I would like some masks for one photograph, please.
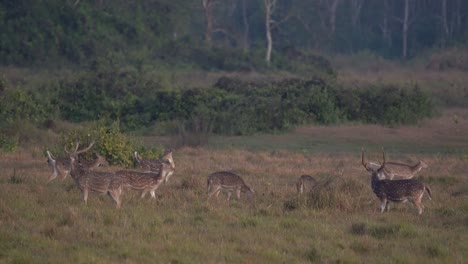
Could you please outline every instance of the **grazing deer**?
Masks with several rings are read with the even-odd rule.
[[[99,172],[91,170],[83,166],[80,166],[78,162],[78,154],[83,153],[91,149],[94,144],[94,142],[84,149],[78,151],[79,143],[76,143],[75,149],[71,152],[64,146],[65,152],[69,153],[70,161],[70,175],[74,180],[76,184],[83,194],[83,199],[86,205],[89,191],[100,193],[109,194],[117,204],[116,207],[120,209],[121,203],[120,197],[123,191],[122,184],[122,180],[121,176],[117,175],[113,172]]]
[[[388,211],[390,201],[397,203],[411,201],[418,209],[419,216],[422,214],[424,207],[421,200],[426,190],[427,191],[430,199],[432,199],[432,194],[430,188],[418,180],[412,179],[396,180],[382,179],[386,165],[385,156],[385,152],[383,152],[383,163],[377,170],[373,169],[365,162],[364,153],[364,149],[362,149],[362,165],[365,167],[367,171],[371,172],[371,186],[373,191],[380,200],[381,202],[381,212]]]
[[[55,158],[50,151],[47,150],[48,160],[48,164],[52,167],[53,173],[49,176],[48,181],[49,182],[55,179],[60,174],[62,182],[69,174],[70,170],[70,161],[69,157],[61,157]],[[79,161],[78,165],[88,169],[93,169],[97,168],[101,166],[108,166],[109,164],[105,158],[98,154],[94,154],[96,155],[96,159],[92,161]]]
[[[221,191],[226,191],[228,194],[228,199],[229,201],[233,191],[235,191],[237,199],[240,199],[240,193],[245,192],[251,198],[255,193],[253,189],[247,186],[240,176],[233,173],[224,171],[219,171],[221,172],[216,172],[209,175],[207,182],[207,187],[208,199],[214,195],[217,197]]]
[[[308,192],[317,184],[317,181],[312,176],[308,175],[304,175],[300,176],[296,184],[297,189],[297,193],[300,194],[304,193],[304,189],[307,193]]]
[[[165,169],[165,173],[162,174],[165,185],[167,183],[169,179],[173,174],[175,170],[175,164],[172,155],[172,151],[170,151],[166,152],[160,160],[158,159],[147,159],[143,158],[139,155],[137,151],[135,151],[134,154],[135,160],[136,160],[138,164],[138,168],[139,168],[147,172],[159,173],[162,169],[162,167],[164,163],[168,163],[170,164],[170,168],[165,165],[164,164],[166,171]]]

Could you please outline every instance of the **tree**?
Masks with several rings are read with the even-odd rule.
[[[402,23],[403,24],[402,31],[402,55],[403,59],[406,59],[407,57],[407,43],[409,24],[409,0],[405,0],[404,3],[405,4],[404,9],[404,17]]]
[[[244,30],[243,33],[243,48],[244,52],[247,52],[249,49],[250,45],[249,36],[249,32],[250,28],[248,19],[247,14],[247,8],[246,1],[248,0],[241,0],[242,2],[242,17]]]
[[[358,22],[360,18],[361,11],[364,3],[364,0],[351,0],[351,22],[353,27],[356,27]]]
[[[268,65],[270,64],[271,60],[271,56],[273,45],[272,32],[272,28],[274,21],[272,20],[272,16],[276,8],[276,6],[277,0],[264,0],[265,10],[265,25],[267,44],[266,58],[265,59]]]
[[[212,45],[212,35],[214,31],[214,16],[213,12],[214,6],[217,2],[217,0],[202,0],[202,4],[204,13],[205,23],[205,41],[208,47]]]
[[[330,36],[332,36],[335,34],[336,26],[336,12],[339,4],[341,0],[331,0],[325,2],[328,4],[329,20],[330,32]]]
[[[389,9],[390,9],[389,5],[388,0],[383,0],[384,9],[383,10],[382,25],[381,23],[380,27],[382,34],[382,40],[384,44],[387,48],[391,47],[392,40],[391,36],[391,32],[389,22]]]

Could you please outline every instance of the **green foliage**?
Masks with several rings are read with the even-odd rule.
[[[135,50],[134,45],[157,47],[166,40],[165,36],[170,28],[168,15],[172,14],[166,5],[153,1],[138,2],[114,1],[110,4],[101,2],[83,1],[74,2],[70,1],[65,2],[56,0],[48,1],[40,1],[20,0],[14,2],[4,1],[0,3],[0,32],[2,32],[0,44],[0,58],[3,63],[25,65],[33,63],[56,61],[68,61],[74,63],[82,63],[89,62],[89,59],[110,52],[118,53],[124,50]],[[152,12],[142,12],[145,10],[152,10]]]
[[[213,41],[208,45],[203,38],[205,26],[201,3],[190,0],[132,1],[119,0],[109,1],[68,1],[54,0],[44,1],[18,0],[14,1],[0,1],[0,63],[5,64],[41,66],[51,64],[61,66],[65,63],[82,66],[109,54],[113,54],[119,62],[128,62],[141,70],[145,64],[194,66],[206,70],[239,70],[243,71],[268,69],[264,59],[265,53],[264,4],[257,1],[250,1],[242,8],[240,2],[217,4],[212,10],[216,30],[211,34]],[[317,71],[333,74],[329,64],[308,52],[312,50],[350,54],[368,50],[383,56],[396,58],[402,56],[402,46],[394,43],[401,43],[401,34],[381,34],[381,17],[401,17],[405,5],[396,2],[389,8],[381,1],[365,3],[356,10],[355,6],[343,1],[336,6],[337,17],[333,21],[336,27],[332,35],[329,23],[322,23],[328,8],[326,1],[293,0],[279,2],[271,20],[282,22],[275,24],[273,32],[274,46],[271,68],[300,72]],[[408,39],[408,52],[409,56],[437,47],[451,47],[467,42],[466,26],[468,17],[462,14],[457,16],[457,22],[448,23],[449,35],[441,34],[438,2],[434,1],[420,7],[421,15],[414,19]],[[466,63],[455,57],[449,61],[435,58],[432,68],[440,69],[451,68],[466,68]],[[454,14],[468,8],[465,1],[447,4],[447,14]],[[400,26],[397,19],[390,19],[384,30],[394,31]],[[296,19],[290,19],[292,13]]]
[[[339,107],[344,111],[347,120],[359,120],[368,123],[374,123],[388,125],[415,124],[422,119],[433,116],[434,112],[434,107],[430,95],[422,91],[417,85],[408,88],[391,85],[384,85],[380,86],[374,85],[357,90],[347,90],[339,91],[337,99]]]
[[[161,159],[164,153],[164,150],[161,148],[154,148],[138,147],[140,148],[136,149],[141,156],[145,158],[152,159]]]
[[[0,95],[5,103],[0,106],[0,115],[6,123],[22,120],[29,120],[37,124],[53,117],[57,111],[63,119],[74,122],[95,121],[100,119],[119,120],[119,126],[125,131],[148,127],[155,123],[174,121],[178,124],[176,131],[184,137],[203,140],[208,134],[245,135],[261,132],[283,131],[305,124],[336,124],[345,120],[388,125],[415,124],[420,120],[433,114],[433,106],[430,96],[416,85],[412,87],[402,87],[394,85],[375,85],[358,89],[348,89],[335,86],[332,81],[316,77],[310,80],[286,79],[279,81],[248,82],[225,77],[220,78],[213,87],[185,89],[164,89],[158,81],[147,81],[142,74],[133,68],[121,69],[103,62],[95,65],[96,71],[83,74],[75,79],[68,79],[48,87],[42,87],[34,92],[18,89],[13,90],[7,89]]]
[[[69,150],[73,148],[76,142],[79,142],[81,147],[87,147],[91,142],[95,142],[93,149],[100,154],[105,156],[110,164],[122,165],[126,167],[130,167],[133,166],[133,152],[135,148],[123,133],[120,132],[119,122],[114,122],[107,126],[103,120],[88,128],[84,128],[70,131],[63,135],[61,145],[67,146]],[[91,155],[92,151],[90,151],[85,155]]]
[[[23,89],[16,89],[6,88],[0,95],[0,124],[8,125],[20,121],[30,121],[37,124],[43,121],[52,114],[54,113],[52,106],[46,102],[42,101],[40,96],[39,91],[27,91]]]
[[[15,152],[18,146],[19,142],[18,143],[18,138],[14,136],[13,137],[9,136],[1,131],[0,132],[0,150],[4,152]]]

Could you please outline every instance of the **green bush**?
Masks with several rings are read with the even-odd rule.
[[[21,88],[13,89],[6,88],[0,95],[0,123],[7,125],[19,121],[30,121],[33,123],[37,124],[45,120],[55,113],[55,111],[51,105],[46,101],[41,100],[39,92],[27,91]]]
[[[390,85],[375,86],[365,87],[361,89],[350,90],[346,90],[338,92],[338,107],[342,109],[345,116],[348,120],[362,121],[368,123],[373,123],[389,125],[415,124],[423,118],[430,117],[434,114],[434,107],[430,95],[424,92],[416,85],[412,87],[401,87]]]
[[[103,119],[119,121],[119,129],[126,131],[149,127],[156,123],[174,121],[180,124],[179,130],[186,135],[202,135],[201,140],[207,134],[244,135],[262,132],[284,131],[305,124],[337,124],[344,121],[354,121],[390,125],[415,124],[421,119],[432,116],[434,107],[430,96],[417,86],[405,87],[394,85],[373,85],[356,89],[349,89],[338,87],[331,82],[317,77],[310,80],[294,79],[286,79],[279,81],[247,82],[236,79],[222,77],[213,87],[184,89],[163,89],[159,83],[140,81],[142,74],[131,68],[123,69],[105,64],[96,65],[97,72],[88,72],[76,78],[41,87],[33,92],[22,89],[4,89],[0,96],[3,102],[0,106],[1,123],[8,124],[22,120],[28,120],[37,125],[59,114],[63,119],[74,122],[93,121]]]
[[[4,152],[15,152],[19,144],[18,139],[16,136],[10,137],[3,133],[3,131],[0,131],[0,150]]]
[[[69,150],[73,148],[78,141],[82,147],[86,147],[92,142],[94,142],[93,150],[102,155],[104,155],[110,164],[121,165],[127,167],[133,167],[133,154],[135,148],[128,138],[120,131],[119,122],[114,122],[108,125],[104,121],[100,121],[89,127],[70,131],[61,136],[62,138],[60,146],[66,146]],[[92,154],[92,150],[85,154],[89,158]]]

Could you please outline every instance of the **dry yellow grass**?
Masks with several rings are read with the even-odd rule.
[[[7,262],[60,262],[65,261],[102,263],[115,262],[135,263],[150,262],[208,263],[229,262],[265,263],[278,262],[374,262],[389,263],[397,261],[413,263],[420,262],[441,262],[462,263],[467,257],[467,229],[468,195],[467,180],[468,162],[463,157],[416,154],[417,158],[427,161],[430,167],[416,176],[433,188],[434,200],[423,199],[426,209],[422,216],[417,216],[416,209],[410,204],[395,205],[389,213],[379,214],[377,199],[370,189],[370,177],[360,163],[360,153],[328,154],[307,154],[282,150],[275,151],[217,150],[202,148],[183,148],[175,151],[176,173],[168,185],[163,185],[157,192],[158,200],[139,199],[139,193],[129,190],[123,197],[123,208],[116,211],[110,198],[91,194],[87,206],[83,204],[80,193],[70,179],[45,184],[50,171],[44,158],[25,151],[13,154],[0,154],[0,238],[0,260]],[[246,200],[226,202],[225,197],[206,203],[206,181],[208,174],[220,170],[236,171],[257,192],[255,206]],[[319,206],[296,198],[294,182],[302,174],[311,174],[322,183],[332,180],[333,184],[326,191],[332,194],[332,200]],[[380,152],[370,152],[369,159],[380,160]]]
[[[250,137],[213,138],[208,147],[175,149],[176,172],[167,185],[162,185],[157,191],[157,199],[139,199],[140,193],[129,189],[124,195],[122,209],[116,210],[110,197],[91,193],[85,207],[80,193],[71,179],[46,183],[51,172],[40,144],[8,154],[0,152],[0,262],[13,263],[54,263],[70,261],[81,263],[233,263],[323,262],[374,263],[464,263],[468,257],[468,139],[467,112],[461,108],[446,112],[436,119],[424,121],[417,127],[386,128],[375,126],[350,125],[338,127],[305,127],[284,135],[258,135]],[[430,166],[415,176],[432,188],[433,200],[422,199],[426,208],[422,216],[418,216],[416,208],[410,204],[392,205],[390,212],[380,214],[378,200],[370,188],[370,176],[361,165],[360,146],[366,147],[369,160],[381,160],[381,146],[386,146],[388,159],[409,162],[424,161]],[[242,176],[246,183],[256,191],[255,204],[244,199],[227,202],[224,195],[207,203],[206,182],[208,174],[221,170],[230,170]],[[301,174],[313,175],[321,186],[314,195],[297,198],[294,183]],[[155,138],[145,138],[146,144],[155,144]]]

